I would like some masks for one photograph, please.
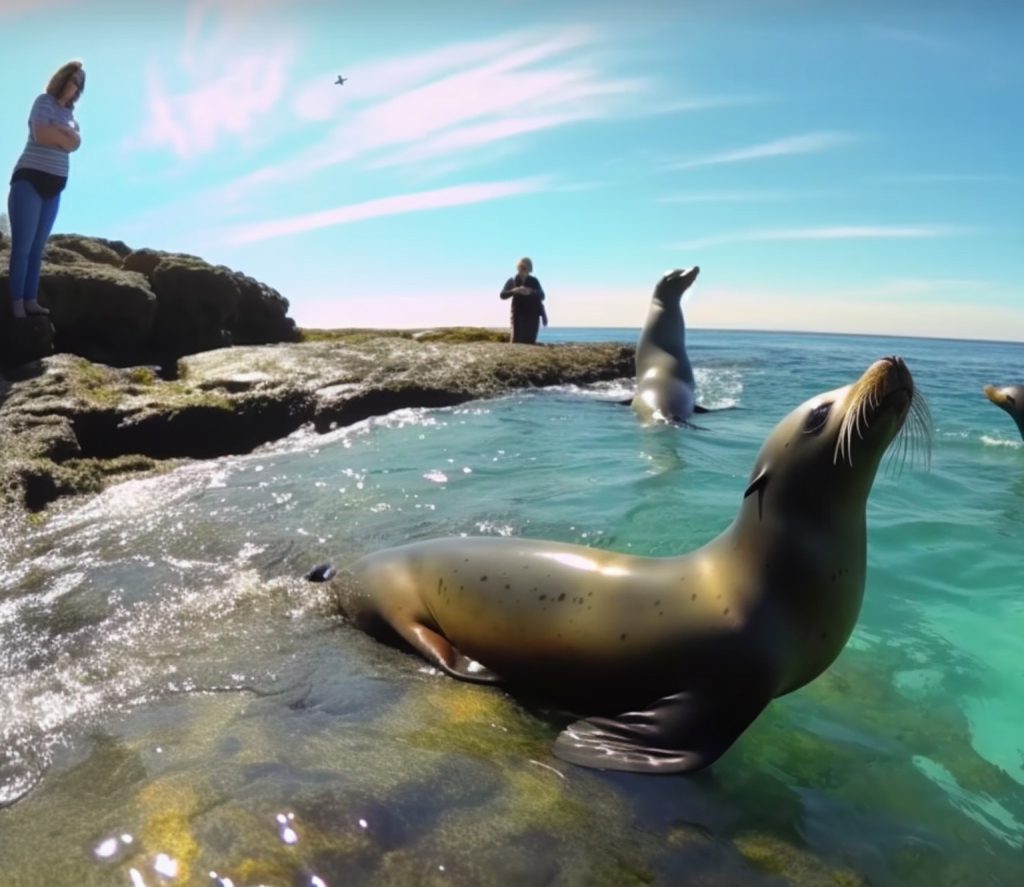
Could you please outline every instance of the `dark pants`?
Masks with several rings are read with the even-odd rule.
[[[539,329],[540,319],[539,315],[521,316],[512,316],[512,326],[511,343],[536,344]]]
[[[8,201],[8,212],[11,229],[11,243],[9,261],[9,284],[12,301],[36,301],[40,277],[42,254],[57,215],[60,203],[60,194],[45,199],[39,195],[32,183],[25,180],[17,180],[11,185]]]

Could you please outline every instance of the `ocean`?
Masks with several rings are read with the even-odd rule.
[[[153,478],[123,482],[92,498],[58,503],[45,521],[0,543],[0,885],[174,884],[782,884],[1017,885],[1024,867],[1024,445],[1013,422],[981,394],[984,384],[1024,383],[1024,345],[881,337],[688,330],[686,338],[702,404],[735,409],[695,417],[700,429],[643,428],[625,406],[633,381],[532,390],[448,408],[405,410],[320,436],[306,430],[245,456],[192,463]],[[868,499],[867,585],[857,629],[837,661],[812,684],[773,702],[715,766],[694,775],[657,777],[579,769],[550,755],[559,726],[551,716],[496,689],[457,682],[347,626],[338,616],[328,587],[304,582],[301,575],[322,560],[340,565],[374,549],[437,536],[485,534],[550,539],[649,556],[684,554],[723,531],[736,514],[756,453],[777,422],[808,397],[853,382],[873,360],[894,353],[904,358],[932,414],[931,459],[884,461]],[[637,329],[544,329],[540,341],[636,341]]]

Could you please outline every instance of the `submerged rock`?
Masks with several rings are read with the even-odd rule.
[[[633,347],[607,343],[528,346],[495,341],[495,331],[458,328],[454,331],[404,331],[358,330],[318,334],[314,341],[258,346],[238,346],[194,354],[177,361],[177,379],[164,381],[152,367],[120,368],[96,364],[76,355],[58,354],[19,367],[0,386],[0,505],[39,511],[62,495],[98,491],[112,476],[167,467],[166,460],[215,457],[246,452],[309,425],[322,432],[402,408],[453,405],[519,388],[596,382],[633,375]]]

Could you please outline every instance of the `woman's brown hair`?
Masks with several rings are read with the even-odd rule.
[[[82,82],[77,94],[66,106],[72,110],[77,100],[84,91],[86,74],[81,60],[72,60],[61,66],[51,77],[46,87],[46,93],[56,98],[61,96],[66,86],[76,72],[81,71]]]

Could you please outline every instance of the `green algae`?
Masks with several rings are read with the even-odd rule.
[[[324,329],[310,328],[300,329],[300,342],[341,342],[351,344],[362,344],[379,338],[398,338],[423,342],[446,343],[450,344],[484,342],[507,343],[509,339],[509,332],[481,327],[445,327],[436,329],[414,330],[357,328]]]
[[[849,869],[831,867],[806,851],[769,834],[750,833],[736,836],[734,842],[739,852],[759,870],[770,875],[781,877],[794,887],[867,887],[869,881]]]

